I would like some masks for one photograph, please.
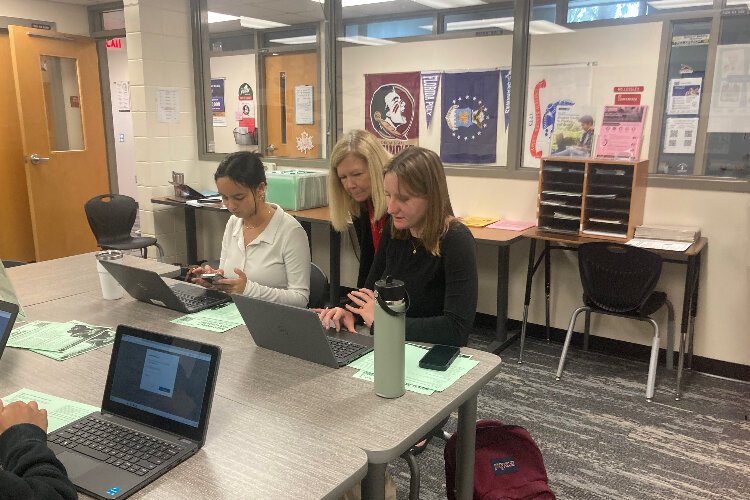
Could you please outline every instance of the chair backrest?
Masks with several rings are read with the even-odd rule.
[[[644,304],[656,287],[662,269],[662,259],[659,255],[644,249],[618,243],[597,242],[580,245],[578,251],[580,277],[586,299],[601,309],[616,313],[625,313],[634,311]]]
[[[2,262],[4,267],[7,268],[15,267],[25,265],[27,264],[27,262],[14,260],[9,260],[3,259]]]
[[[89,225],[99,245],[117,242],[131,237],[131,231],[137,215],[137,202],[129,196],[117,194],[105,194],[96,196],[85,203],[84,207]]]
[[[309,308],[321,308],[326,306],[328,300],[329,288],[329,282],[327,277],[323,271],[314,263],[311,262],[310,283],[310,289],[308,305]]]

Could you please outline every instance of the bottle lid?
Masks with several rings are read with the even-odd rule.
[[[391,302],[401,301],[405,299],[406,291],[404,282],[393,278],[390,275],[383,279],[376,281],[375,286],[375,291],[383,300]]]
[[[123,253],[119,250],[105,250],[96,253],[95,256],[97,260],[115,260],[123,258]]]

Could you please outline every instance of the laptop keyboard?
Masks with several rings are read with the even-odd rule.
[[[184,447],[110,422],[95,418],[89,417],[50,437],[49,441],[141,476],[146,474],[178,454]]]
[[[194,309],[202,307],[209,307],[223,303],[227,301],[226,297],[209,295],[210,294],[204,294],[196,296],[174,287],[172,290],[181,302],[189,309]]]
[[[337,338],[327,337],[327,339],[335,357],[338,360],[343,360],[347,358],[351,355],[361,350],[364,352],[368,349],[365,346]]]

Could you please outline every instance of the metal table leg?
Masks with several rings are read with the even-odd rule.
[[[477,395],[475,394],[459,407],[458,420],[456,486],[456,495],[459,500],[469,500],[473,498],[474,471],[475,459],[476,424],[477,402]]]
[[[532,282],[535,269],[534,263],[536,250],[536,239],[531,239],[530,244],[525,295],[524,300],[524,307],[521,334],[519,358],[518,362],[520,365],[523,361],[523,355],[528,319],[528,313],[531,295]]]
[[[378,464],[368,463],[368,468],[367,473],[361,484],[361,496],[363,500],[382,500],[385,496],[385,478],[386,464]]]
[[[497,317],[497,321],[495,338],[488,348],[490,352],[498,353],[514,343],[519,334],[517,333],[508,338],[507,322],[508,318],[508,291],[509,269],[509,246],[498,246],[498,253],[497,278],[497,298],[496,303]]]
[[[549,342],[551,337],[550,330],[550,301],[551,279],[551,254],[550,250],[551,245],[549,241],[545,241],[545,256],[544,260],[545,268],[544,267],[545,275],[545,326],[547,343]]]
[[[688,256],[686,277],[684,293],[682,315],[680,331],[680,346],[678,362],[675,400],[679,401],[681,397],[681,385],[684,365],[684,361],[689,327],[690,317],[692,309],[692,299],[697,296],[697,268],[696,264],[698,260],[696,256]]]
[[[197,238],[196,215],[196,208],[189,205],[185,204],[184,212],[185,218],[186,244],[187,260],[187,264],[198,264],[197,249]]]

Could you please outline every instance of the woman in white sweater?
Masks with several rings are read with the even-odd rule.
[[[194,282],[230,293],[236,293],[264,300],[306,308],[308,302],[310,282],[310,252],[307,236],[299,222],[277,205],[265,201],[267,184],[264,168],[259,154],[243,151],[230,154],[220,163],[215,174],[217,190],[231,215],[224,232],[219,269],[213,269],[208,265],[191,271],[195,277],[202,273],[220,273],[224,278],[215,280],[211,284],[197,276]]]

